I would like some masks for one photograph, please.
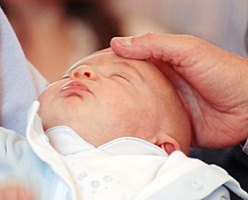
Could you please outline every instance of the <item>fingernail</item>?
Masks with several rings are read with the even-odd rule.
[[[131,37],[117,37],[119,38],[115,38],[119,44],[125,47],[127,47],[131,46]]]

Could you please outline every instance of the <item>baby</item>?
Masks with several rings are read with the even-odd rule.
[[[223,170],[216,166],[209,166],[197,160],[185,157],[190,148],[191,134],[190,123],[186,112],[176,92],[170,83],[157,68],[147,61],[130,60],[119,57],[110,50],[105,50],[94,54],[80,61],[71,68],[62,79],[49,86],[39,97],[39,102],[35,102],[29,112],[29,118],[27,130],[27,140],[8,130],[1,128],[0,165],[0,185],[16,183],[21,183],[36,199],[109,199],[169,199],[212,199],[229,198],[228,192],[222,184],[228,187],[244,199],[248,199],[248,195],[239,187],[238,183]]]
[[[39,98],[40,106],[38,113],[42,120],[42,123],[45,130],[59,125],[63,125],[69,127],[85,140],[96,147],[106,143],[116,138],[130,136],[139,138],[145,140],[161,147],[169,154],[176,150],[181,150],[187,154],[189,150],[191,135],[190,124],[185,111],[176,92],[172,86],[159,71],[150,63],[145,61],[129,60],[121,58],[109,51],[100,52],[80,61],[75,65],[64,75],[63,79],[52,84]]]

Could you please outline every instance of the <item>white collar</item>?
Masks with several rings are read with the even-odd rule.
[[[79,152],[86,151],[98,150],[114,155],[151,155],[168,156],[164,150],[153,144],[149,142],[142,140],[138,138],[130,137],[124,137],[113,140],[109,142],[98,147],[96,147],[86,141],[70,128],[65,126],[58,126],[50,129],[46,131],[47,136],[51,145],[62,155],[74,154]]]

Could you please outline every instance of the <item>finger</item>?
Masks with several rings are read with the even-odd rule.
[[[150,33],[145,35],[130,37],[117,37],[112,39],[110,43],[111,47],[118,55],[129,58],[140,59],[148,59],[153,58],[162,60],[166,62],[169,62],[177,66],[189,53],[191,53],[194,48],[198,43],[198,39],[192,36],[181,35],[161,34],[154,33]]]
[[[127,58],[138,59],[149,59],[154,61],[157,60],[165,62],[171,64],[178,73],[183,75],[184,79],[195,85],[194,81],[198,82],[198,80],[191,77],[199,77],[199,74],[202,74],[204,66],[204,73],[207,74],[206,72],[212,68],[212,66],[206,65],[202,60],[209,60],[210,58],[206,58],[206,55],[209,50],[209,44],[195,37],[187,35],[163,34],[150,33],[145,35],[130,37],[119,37],[111,39],[111,48],[119,55]],[[212,56],[210,56],[214,64],[217,62]],[[157,65],[161,70],[161,66]]]
[[[153,58],[161,61],[170,63],[179,74],[199,91],[206,97],[215,97],[216,100],[220,99],[219,95],[222,94],[218,92],[240,81],[240,74],[248,74],[248,69],[243,67],[245,61],[241,58],[195,37],[186,35],[162,34],[149,33],[144,35],[131,37],[125,37],[113,38],[111,42],[111,47],[117,54],[128,58],[141,59],[149,59]],[[247,80],[244,85],[247,86]],[[233,76],[229,77],[231,73]],[[216,85],[218,87],[215,91]],[[228,67],[228,73],[222,73],[227,72]],[[216,91],[217,95],[214,94]]]

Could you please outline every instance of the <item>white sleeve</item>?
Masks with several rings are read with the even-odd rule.
[[[31,64],[27,60],[25,56],[18,40],[4,13],[0,7],[0,126],[14,130],[22,135],[25,135],[27,113],[28,109],[33,101],[37,99],[42,90],[47,86],[47,82]]]

